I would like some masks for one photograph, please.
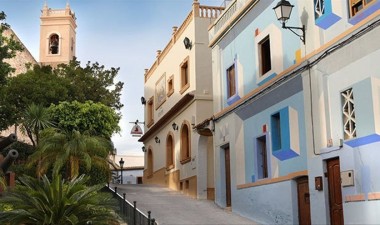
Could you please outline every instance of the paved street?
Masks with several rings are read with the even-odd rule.
[[[113,189],[116,185],[118,188],[118,193],[126,193],[126,199],[131,202],[137,201],[137,207],[143,212],[151,211],[152,218],[155,218],[159,225],[181,225],[185,224],[190,225],[202,225],[206,224],[225,225],[255,225],[256,223],[229,211],[227,211],[217,206],[213,201],[203,200],[196,200],[169,189],[158,186],[148,185],[123,185],[109,184]]]

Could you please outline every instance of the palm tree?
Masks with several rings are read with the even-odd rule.
[[[105,139],[101,137],[86,135],[88,134],[82,134],[78,131],[69,132],[51,128],[46,130],[41,136],[40,142],[35,153],[30,156],[28,160],[28,165],[32,166],[38,163],[37,170],[37,175],[40,176],[46,173],[49,168],[53,166],[53,176],[57,175],[66,164],[68,178],[72,178],[78,176],[80,166],[84,166],[87,171],[91,169],[91,165],[95,165],[99,168],[109,170],[108,163],[106,159],[109,152],[113,149],[111,141]]]
[[[102,225],[119,224],[115,213],[112,209],[112,205],[115,205],[110,194],[99,192],[103,185],[91,186],[89,187],[85,185],[86,179],[83,175],[70,181],[66,181],[59,175],[52,178],[52,182],[44,175],[41,180],[26,176],[21,177],[15,188],[9,192],[4,197],[0,199],[0,204],[7,204],[12,206],[12,210],[8,211],[0,212],[0,224],[18,225],[22,224],[27,225],[84,225],[89,223]]]
[[[38,144],[40,136],[40,132],[44,129],[51,127],[54,125],[51,121],[49,116],[48,109],[44,107],[41,105],[37,105],[33,103],[33,104],[29,105],[25,111],[23,116],[22,123],[22,129],[27,135],[31,141],[34,147]]]

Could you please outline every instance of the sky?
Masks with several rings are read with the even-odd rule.
[[[170,40],[173,26],[180,26],[191,10],[193,0],[0,0],[0,11],[4,11],[7,16],[6,21],[38,62],[39,58],[40,21],[41,11],[46,1],[49,8],[56,9],[64,9],[68,2],[77,17],[76,57],[84,65],[89,61],[98,63],[109,69],[113,67],[121,67],[116,80],[124,82],[124,86],[121,99],[124,106],[121,111],[122,117],[120,124],[122,131],[112,137],[118,155],[143,155],[141,148],[143,144],[139,142],[137,137],[131,137],[130,132],[136,120],[144,121],[144,107],[139,99],[143,96],[144,79],[144,69],[149,69],[155,60],[157,50],[162,50]],[[200,5],[219,6],[223,5],[223,0],[199,0]]]

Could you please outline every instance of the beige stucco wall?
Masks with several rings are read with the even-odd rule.
[[[197,180],[200,174],[206,172],[198,170],[198,167],[207,169],[208,165],[202,165],[214,160],[198,160],[199,155],[198,151],[200,135],[193,129],[193,126],[212,116],[212,84],[211,61],[211,50],[208,46],[208,27],[214,19],[205,17],[202,18],[190,13],[182,25],[177,29],[173,29],[173,35],[169,40],[168,45],[161,51],[157,51],[157,59],[153,64],[151,68],[145,72],[144,96],[147,101],[152,97],[154,98],[154,122],[156,123],[168,113],[170,109],[184,97],[188,93],[194,94],[194,99],[173,114],[171,119],[167,120],[159,129],[144,140],[144,146],[152,148],[153,158],[153,176],[145,180],[144,182],[164,184],[176,188],[180,187],[182,181],[182,191],[191,196],[199,198],[206,198],[208,186],[212,188],[212,184],[208,184],[207,176],[202,176],[202,181]],[[191,154],[190,161],[183,164],[180,161],[180,147],[181,125],[185,123],[189,124],[191,139]],[[174,168],[166,171],[166,138],[170,131],[173,135],[173,140],[175,144],[175,163]],[[181,64],[188,59],[189,77],[189,87],[183,92],[181,92]],[[165,79],[165,99],[161,104],[157,105],[157,100],[155,96],[156,89],[160,86],[161,79]],[[168,90],[167,80],[173,76],[174,93],[168,97],[166,94]],[[192,44],[192,49],[186,49],[183,43],[185,37],[189,38]],[[177,173],[170,182],[164,177],[173,173]],[[172,127],[174,121],[179,127],[178,131],[174,131]],[[145,132],[155,126],[148,126],[145,122]],[[156,137],[160,138],[160,143],[156,143],[154,139]],[[147,112],[145,112],[145,121],[148,121]],[[145,165],[147,165],[147,154],[145,154]],[[188,188],[184,188],[187,181],[188,183]],[[161,171],[165,168],[165,176]],[[163,183],[161,180],[167,180]]]
[[[40,63],[44,65],[48,64],[54,67],[58,64],[63,63],[67,63],[72,60],[75,55],[76,47],[76,22],[75,14],[71,10],[68,4],[65,9],[48,9],[46,4],[42,10],[42,14],[40,18],[41,22],[40,29]],[[49,37],[53,34],[58,34],[59,38],[60,37],[58,54],[53,54],[55,55],[49,53]]]

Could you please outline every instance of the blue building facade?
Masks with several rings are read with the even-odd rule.
[[[380,168],[376,162],[379,155],[380,139],[379,63],[379,59],[380,15],[380,0],[344,0],[340,1],[324,0],[295,0],[290,2],[294,7],[286,26],[306,27],[305,44],[288,29],[283,29],[272,11],[279,1],[237,0],[231,2],[209,30],[213,64],[214,116],[196,127],[199,131],[207,126],[213,132],[215,183],[215,203],[264,224],[379,224],[380,194]]]

